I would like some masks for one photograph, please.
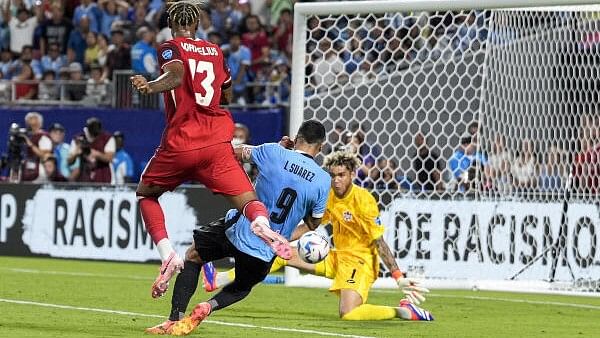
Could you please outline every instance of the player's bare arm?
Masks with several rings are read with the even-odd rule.
[[[391,271],[396,271],[401,272],[392,253],[389,247],[385,241],[383,237],[380,237],[374,241],[381,259],[386,267]]]
[[[132,84],[141,94],[147,94],[158,93],[174,89],[181,85],[184,72],[184,68],[181,62],[172,62],[164,65],[164,73],[154,80],[149,82],[141,75],[135,75],[130,78]]]
[[[291,236],[291,241],[297,240],[299,238],[306,232],[316,230],[321,223],[322,218],[315,218],[311,216],[307,216],[304,220],[304,223],[299,224],[294,231]]]

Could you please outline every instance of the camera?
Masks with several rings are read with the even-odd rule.
[[[16,144],[20,145],[24,143],[25,142],[25,138],[27,134],[27,129],[25,128],[21,128],[18,123],[12,123],[9,129],[8,136],[9,134],[9,144],[13,143]]]
[[[80,148],[82,153],[80,154],[83,156],[88,156],[91,152],[91,145],[90,143],[84,135],[81,135],[76,138],[76,142],[77,142]]]

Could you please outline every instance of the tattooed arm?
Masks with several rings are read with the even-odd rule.
[[[182,82],[184,71],[183,64],[179,62],[170,62],[164,66],[164,73],[154,80],[149,82],[141,75],[136,75],[131,77],[131,81],[134,87],[143,94],[147,94],[158,93],[171,90],[177,88]]]
[[[401,272],[392,253],[389,247],[382,236],[375,240],[376,246],[379,254],[384,264],[388,269],[389,271],[394,272],[396,271]]]

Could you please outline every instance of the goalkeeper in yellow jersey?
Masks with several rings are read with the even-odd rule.
[[[416,282],[404,277],[398,266],[392,253],[383,238],[384,228],[379,221],[379,211],[375,200],[369,191],[352,183],[360,162],[356,155],[348,152],[334,152],[327,157],[324,164],[333,179],[322,224],[331,224],[335,247],[324,260],[316,264],[307,263],[301,260],[294,251],[294,257],[288,261],[276,259],[270,271],[275,271],[285,265],[293,266],[307,272],[333,279],[330,291],[335,292],[339,295],[339,316],[344,320],[380,320],[398,318],[409,320],[433,320],[433,316],[427,311],[415,306],[425,300],[423,293],[428,293],[427,289],[418,286]],[[382,306],[367,304],[368,295],[373,282],[377,279],[379,267],[379,256],[390,272],[406,296],[397,307]],[[234,276],[232,271],[215,274],[214,267],[205,265],[203,277],[206,291],[211,291],[230,282]],[[310,229],[302,224],[296,230],[292,237],[297,238]]]

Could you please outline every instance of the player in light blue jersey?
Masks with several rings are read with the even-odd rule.
[[[229,211],[224,218],[201,227],[194,231],[194,242],[187,251],[183,271],[178,275],[173,292],[171,313],[167,321],[146,330],[147,333],[180,335],[190,333],[212,312],[226,307],[245,298],[254,286],[263,280],[268,274],[275,256],[271,248],[253,233],[249,226],[251,222],[235,209]],[[294,141],[294,150],[288,150],[280,144],[265,144],[255,147],[244,145],[235,148],[236,155],[243,161],[255,163],[259,171],[255,186],[259,200],[263,202],[270,212],[269,216],[271,229],[290,239],[293,231],[302,220],[311,229],[316,229],[324,215],[331,179],[329,175],[313,159],[320,151],[325,138],[325,129],[321,123],[311,120],[303,123]],[[196,305],[190,316],[183,318],[188,304],[197,287],[202,264],[227,257],[234,257],[236,276],[234,281],[209,300]]]

